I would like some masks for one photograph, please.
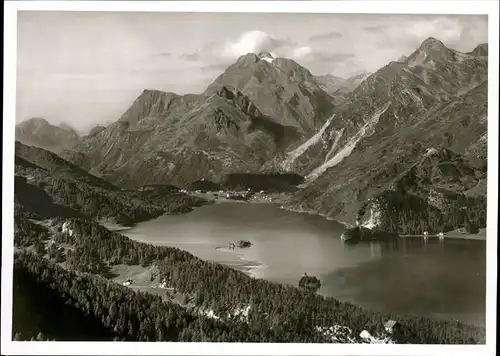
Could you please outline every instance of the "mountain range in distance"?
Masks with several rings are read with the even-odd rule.
[[[304,177],[304,182],[288,201],[287,208],[317,213],[352,225],[360,217],[364,224],[392,229],[395,221],[403,219],[388,210],[398,201],[417,201],[419,208],[415,211],[414,204],[407,207],[405,232],[417,229],[408,222],[424,215],[433,217],[426,227],[437,231],[453,217],[453,228],[469,220],[483,226],[486,191],[487,150],[487,106],[488,46],[483,43],[467,54],[451,49],[437,39],[428,38],[412,53],[388,64],[375,72],[344,79],[328,76],[316,76],[293,60],[273,57],[268,53],[246,54],[229,67],[201,94],[180,95],[156,90],[144,90],[118,120],[105,127],[96,127],[87,136],[81,137],[69,128],[53,126],[44,120],[34,118],[16,126],[16,140],[50,150],[72,165],[120,188],[135,189],[145,185],[171,185],[186,188],[199,179],[220,182],[230,173],[297,173]],[[456,212],[458,203],[474,207],[474,216],[467,216]]]
[[[17,140],[23,142],[24,144],[31,145],[49,150],[55,153],[60,153],[66,149],[70,149],[76,145],[82,140],[79,134],[69,126],[63,123],[58,125],[53,125],[43,118],[31,118],[16,125],[15,134]]]

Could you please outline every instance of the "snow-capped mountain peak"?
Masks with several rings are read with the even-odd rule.
[[[270,63],[272,63],[274,59],[273,55],[271,53],[267,52],[262,52],[258,54],[258,58],[261,60],[264,60]]]

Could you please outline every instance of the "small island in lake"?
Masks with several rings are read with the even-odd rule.
[[[237,248],[235,247],[242,248],[247,248],[252,246],[252,243],[249,241],[244,240],[240,240],[236,242],[230,242],[229,244],[229,248],[232,249]]]

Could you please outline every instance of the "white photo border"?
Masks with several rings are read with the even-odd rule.
[[[347,354],[366,355],[426,355],[430,354],[447,355],[495,355],[496,335],[497,250],[498,182],[498,101],[499,5],[497,0],[481,1],[430,1],[415,1],[143,1],[4,1],[4,111],[3,128],[2,245],[1,354],[13,355],[180,355],[184,354],[201,355],[343,355]],[[13,258],[14,155],[16,94],[17,15],[19,10],[50,11],[116,11],[155,12],[254,12],[297,13],[362,13],[397,14],[488,14],[489,79],[488,86],[488,169],[487,252],[486,345],[371,345],[337,344],[200,343],[90,342],[12,342],[12,282]]]

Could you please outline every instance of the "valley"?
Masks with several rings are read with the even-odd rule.
[[[465,53],[450,48],[430,36],[408,55],[373,72],[342,79],[330,75],[316,76],[298,62],[266,52],[244,54],[222,72],[201,94],[179,94],[146,88],[117,120],[106,126],[97,126],[86,135],[34,118],[17,125],[15,155],[14,239],[15,253],[14,280],[14,337],[25,340],[44,338],[61,340],[170,341],[451,344],[480,344],[485,342],[487,168],[487,99],[488,71],[487,43]],[[50,308],[74,317],[57,319],[71,326],[66,331],[45,322]],[[313,291],[298,286],[305,273],[319,279],[321,286]],[[394,319],[403,327],[397,334],[388,333],[383,324]],[[33,306],[32,291],[40,294],[50,307]],[[21,311],[28,305],[34,321]],[[350,244],[346,232],[358,233]]]

